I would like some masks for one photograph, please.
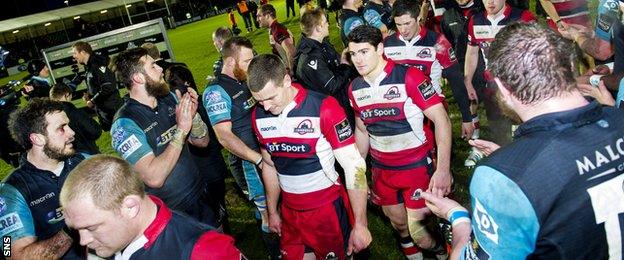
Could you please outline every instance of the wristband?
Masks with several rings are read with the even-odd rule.
[[[254,164],[257,166],[259,166],[261,163],[263,159],[262,158],[261,156]]]
[[[598,87],[599,83],[601,79],[604,75],[593,75],[589,78],[589,82],[592,86],[597,87]]]
[[[455,226],[456,224],[463,223],[465,222],[470,223],[470,219],[469,214],[467,210],[460,206],[455,208],[451,209],[447,215],[448,220],[451,224],[451,226]]]
[[[193,119],[192,124],[192,128],[190,132],[191,137],[196,139],[200,139],[206,136],[208,131],[207,126],[206,126],[201,118],[201,117],[198,112]]]

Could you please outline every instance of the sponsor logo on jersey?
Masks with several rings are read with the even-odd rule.
[[[64,217],[63,212],[61,206],[54,211],[51,211],[47,213],[47,222],[50,224],[54,224],[64,220]]]
[[[161,134],[157,139],[157,146],[161,146],[165,145],[172,139],[174,135],[177,130],[177,126],[172,126],[171,128]]]
[[[621,162],[624,161],[624,141],[624,137],[618,139],[613,143],[596,150],[589,154],[584,155],[582,158],[576,159],[576,163],[578,170],[579,175],[583,175],[587,173],[592,172],[601,167],[610,164],[614,161],[618,161],[618,165],[614,165],[608,169],[604,169],[603,173],[619,171],[624,171],[624,164]],[[596,123],[601,124],[608,123],[605,120],[604,123]],[[601,176],[600,174],[595,176]]]
[[[119,150],[123,158],[125,159],[140,148],[142,145],[138,138],[133,134],[122,143],[118,146],[117,150]]]
[[[4,197],[0,197],[0,214],[5,210],[7,206]]]
[[[271,153],[307,153],[311,151],[310,146],[307,144],[299,144],[283,142],[282,143],[278,142],[273,142],[271,143],[267,143],[266,146],[267,151]]]
[[[228,111],[227,106],[225,102],[221,102],[207,106],[207,113],[214,114],[218,114],[225,113]]]
[[[342,142],[346,140],[350,137],[352,136],[353,132],[347,119],[346,118],[334,126],[339,142]]]
[[[39,204],[51,198],[54,198],[56,194],[53,192],[51,192],[46,194],[41,197],[34,200],[29,203],[31,207]]]
[[[393,52],[387,52],[385,53],[387,57],[391,57],[400,56],[402,55],[402,52],[400,51],[395,51]]]
[[[158,125],[158,122],[152,122],[148,127],[143,130],[145,134],[146,133],[149,132],[151,130],[156,126]]]
[[[498,244],[498,225],[492,217],[488,213],[484,207],[477,198],[475,200],[475,208],[473,214],[474,220],[477,224],[477,229],[485,236],[496,244]]]
[[[294,132],[299,134],[302,135],[309,133],[313,133],[314,131],[311,120],[307,119],[301,121],[295,129],[294,127]]]
[[[431,50],[428,48],[423,48],[417,53],[417,57],[422,58],[431,58],[432,56]]]
[[[426,82],[422,82],[418,87],[419,91],[421,94],[424,100],[427,100],[434,96],[436,93],[434,86],[428,81],[424,81]]]
[[[397,108],[377,108],[373,109],[368,109],[361,112],[361,116],[363,119],[367,119],[379,117],[388,117],[397,116],[401,113],[399,109]]]
[[[397,86],[391,86],[383,97],[388,100],[391,100],[395,98],[399,98],[401,96]]]
[[[12,212],[10,213],[5,215],[0,218],[0,233],[4,234],[8,234],[15,231],[20,229],[23,228],[23,224],[20,217],[19,216],[16,212]]]
[[[275,126],[269,126],[265,127],[260,127],[260,131],[264,132],[273,131],[277,130],[277,127]]]
[[[248,100],[243,103],[243,108],[246,110],[248,110],[252,108],[256,104],[256,100],[252,97],[251,96]]]
[[[357,101],[361,101],[371,98],[371,95],[367,94],[360,96],[356,98]]]

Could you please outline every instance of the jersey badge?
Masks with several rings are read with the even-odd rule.
[[[306,120],[301,121],[295,129],[294,127],[294,132],[299,134],[302,135],[309,133],[313,133],[314,132],[314,128],[312,126],[312,122],[308,119],[304,119]]]
[[[481,203],[480,203],[478,199],[475,199],[475,209],[473,213],[474,220],[477,225],[477,229],[489,239],[498,245],[498,225],[492,217],[488,213]]]
[[[339,142],[342,142],[346,140],[353,135],[353,133],[349,123],[347,119],[346,118],[334,126]]]
[[[216,103],[221,101],[222,99],[221,94],[217,91],[211,91],[207,94],[206,101],[209,103]]]
[[[55,210],[56,211],[51,211],[47,213],[47,222],[50,224],[54,224],[64,220],[63,209],[60,207]]]
[[[112,134],[112,138],[113,146],[115,146],[115,147],[123,141],[124,136],[125,132],[123,128],[122,127],[118,127]]]
[[[401,96],[397,86],[391,86],[383,97],[388,100],[392,100],[393,99],[398,98]]]
[[[308,64],[307,65],[312,68],[312,69],[317,70],[318,65],[317,60],[310,60]]]
[[[419,91],[421,94],[424,100],[427,100],[434,96],[436,92],[434,86],[428,81],[424,81],[426,82],[422,82],[418,87]]]
[[[138,150],[142,145],[138,138],[133,134],[119,145],[117,149],[118,149],[124,159],[128,158],[131,154]]]
[[[417,53],[417,57],[422,58],[431,58],[432,56],[431,50],[428,48],[423,48]]]

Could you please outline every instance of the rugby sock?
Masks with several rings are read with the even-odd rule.
[[[400,237],[399,240],[400,245],[403,253],[408,260],[422,260],[423,256],[418,247],[416,247],[411,237],[407,236],[408,237]]]

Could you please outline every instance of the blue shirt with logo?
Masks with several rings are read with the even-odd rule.
[[[13,242],[14,241],[24,237],[32,237],[36,236],[35,232],[35,228],[31,212],[25,199],[19,191],[9,184],[5,183],[0,183],[0,236],[10,236]]]

